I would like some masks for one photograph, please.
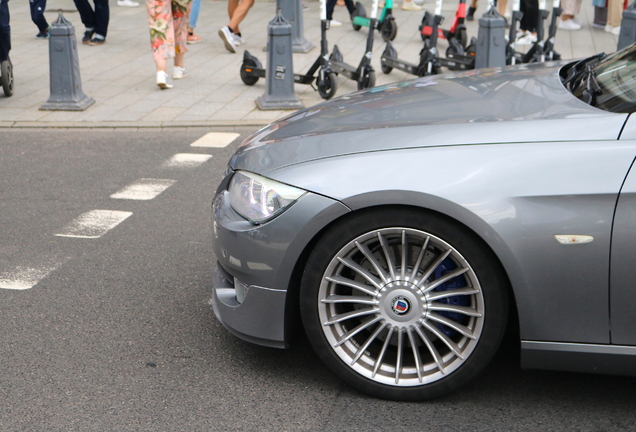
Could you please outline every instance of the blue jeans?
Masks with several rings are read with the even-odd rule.
[[[31,16],[32,21],[33,21],[41,32],[46,30],[49,26],[44,16],[44,12],[46,8],[46,0],[29,0]]]
[[[200,8],[201,0],[193,0],[190,15],[189,27],[193,29],[196,27],[197,22]]]

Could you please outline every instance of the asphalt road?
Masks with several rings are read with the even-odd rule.
[[[511,337],[485,372],[470,385],[447,397],[424,403],[397,403],[370,398],[339,382],[319,361],[303,336],[287,351],[259,347],[237,340],[218,323],[209,304],[211,284],[210,201],[229,157],[241,138],[227,148],[192,148],[190,144],[211,130],[193,128],[185,130],[6,130],[0,131],[0,284],[29,289],[0,289],[0,431],[338,431],[342,430],[439,431],[594,431],[636,430],[636,379],[632,378],[520,370],[517,342]],[[83,215],[94,210],[121,212],[128,217],[96,239],[62,236]],[[174,180],[173,184],[154,199],[141,201],[110,198],[113,193],[141,179]],[[213,157],[199,164],[170,164],[176,154],[208,154]],[[243,137],[252,130],[241,129]]]

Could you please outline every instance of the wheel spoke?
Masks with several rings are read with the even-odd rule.
[[[449,249],[439,256],[437,260],[430,266],[426,272],[417,283],[416,285],[421,288],[422,286],[440,264],[450,255],[452,251]]]
[[[335,275],[337,276],[326,277],[325,279],[330,282],[350,287],[356,289],[365,293],[372,296],[375,296],[377,292],[376,290],[372,290],[371,287],[357,281],[346,278],[341,275]]]
[[[458,323],[452,320],[442,316],[435,313],[428,314],[428,318],[443,324],[457,331],[467,337],[473,340],[477,338],[472,334],[472,332],[469,328]]]
[[[453,341],[443,332],[434,326],[433,326],[426,322],[423,322],[422,325],[447,345],[460,360],[465,360],[458,345]]]
[[[377,358],[375,363],[372,375],[372,379],[376,374],[380,367],[387,348],[390,342],[390,340],[394,331],[394,327],[390,327],[387,335],[386,336],[383,346],[380,353]]]
[[[418,377],[419,382],[423,383],[421,365],[421,361],[415,338],[413,334],[412,326],[408,331],[407,336],[408,334],[409,341],[411,346],[415,361],[415,365]]]
[[[383,284],[388,282],[388,276],[386,272],[382,267],[379,261],[371,252],[366,245],[355,242],[356,247],[360,250],[374,268],[382,280]]]
[[[429,293],[426,297],[427,302],[433,302],[445,298],[457,296],[461,296],[478,294],[480,291],[475,289],[469,288],[458,288],[460,289],[455,289],[444,291]]]
[[[392,258],[391,259],[389,247],[383,235],[378,231],[377,235],[384,253],[387,266],[390,272],[392,280],[396,280],[396,272],[395,265]]]
[[[355,356],[350,364],[352,365],[356,363],[366,350],[368,347],[377,337],[384,329],[387,325],[387,323],[382,323],[384,324],[380,325],[361,347],[357,351]]]
[[[428,306],[428,310],[454,312],[469,316],[476,317],[481,317],[482,315],[481,313],[477,312],[472,308],[468,307],[453,305],[441,303],[433,303]]]
[[[382,285],[381,282],[366,269],[362,267],[349,258],[340,258],[339,256],[338,260],[344,265],[355,271],[363,277],[378,289],[380,289]]]
[[[428,235],[424,241],[417,259],[416,264],[415,264],[411,273],[410,280],[413,281],[416,279],[417,273],[418,273],[427,249],[430,237]]]
[[[362,323],[358,326],[352,330],[341,336],[341,339],[333,346],[336,347],[341,345],[360,332],[381,320],[382,318],[381,316],[377,316],[370,321]]]
[[[402,242],[401,265],[401,280],[405,280],[406,276],[407,261],[408,247],[408,242],[406,234],[406,231],[402,230]]]
[[[446,374],[443,364],[441,356],[433,344],[430,340],[428,336],[427,337],[417,325],[415,330],[423,341],[431,354],[441,373],[444,375]]]
[[[457,277],[465,273],[470,269],[467,268],[461,268],[454,271],[450,272],[443,276],[435,280],[429,285],[426,286],[422,291],[423,294],[425,294],[430,291],[431,291],[444,283]]]
[[[377,312],[376,307],[371,309],[357,310],[350,312],[335,315],[330,318],[328,322],[324,323],[324,325],[331,325],[345,321],[349,319],[356,318],[373,314]]]
[[[395,384],[398,384],[400,376],[400,372],[402,367],[403,358],[403,330],[399,328],[398,335],[397,360],[395,370]]]
[[[376,305],[378,302],[374,298],[357,296],[331,295],[325,299],[320,300],[323,303],[332,304],[341,303],[339,304],[346,303]]]

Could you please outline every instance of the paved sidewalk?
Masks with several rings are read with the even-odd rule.
[[[287,111],[259,111],[254,100],[265,92],[264,79],[251,87],[243,84],[239,76],[243,49],[247,49],[266,63],[266,54],[262,50],[266,43],[268,22],[274,17],[276,2],[257,1],[241,27],[242,34],[247,40],[236,55],[227,52],[216,32],[227,22],[226,1],[204,0],[202,6],[196,33],[202,37],[201,43],[191,46],[185,61],[190,74],[184,80],[176,80],[173,89],[161,91],[155,84],[155,69],[150,50],[147,14],[144,4],[136,8],[119,7],[115,0],[111,0],[111,16],[107,43],[101,46],[78,45],[83,91],[97,102],[85,112],[40,111],[39,107],[49,98],[48,41],[36,39],[37,28],[30,19],[28,2],[19,0],[9,2],[13,47],[11,53],[15,71],[15,95],[7,99],[0,90],[0,127],[177,127],[259,125],[266,124],[284,115]],[[579,19],[584,23],[581,32],[558,31],[556,47],[565,59],[582,57],[602,51],[611,52],[616,50],[617,37],[591,26],[593,10],[590,0],[585,0]],[[347,62],[357,65],[364,51],[367,29],[353,31],[345,7],[337,7],[333,18],[345,23],[342,27],[332,28],[328,34],[330,49],[337,43]],[[394,45],[402,59],[416,63],[422,44],[418,31],[423,12],[406,12],[397,8],[394,13],[399,29]],[[305,72],[319,53],[319,2],[307,1],[309,9],[304,12],[305,37],[316,46],[307,54],[294,54],[294,68],[296,72]],[[71,0],[48,0],[46,18],[50,23],[57,18],[57,9],[64,9],[66,17],[75,27],[78,38],[82,36],[84,28]],[[377,85],[414,78],[398,70],[386,75],[380,72],[380,55],[385,45],[376,31],[373,64],[376,69]],[[308,86],[296,85],[296,93],[306,107],[322,101],[318,93]],[[356,90],[356,83],[339,77],[338,96]],[[443,9],[449,25],[457,3],[447,1]],[[478,24],[476,20],[467,24],[469,37],[476,36]],[[481,0],[476,19],[485,12],[485,0]],[[434,0],[426,0],[425,7],[433,11]],[[446,42],[440,41],[440,50],[445,52]]]

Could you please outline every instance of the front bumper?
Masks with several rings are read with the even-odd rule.
[[[261,225],[254,225],[234,211],[230,204],[229,194],[225,189],[218,192],[213,202],[213,250],[219,262],[214,272],[212,302],[215,314],[221,323],[231,332],[242,339],[261,345],[284,348],[286,344],[286,318],[290,313],[287,303],[287,294],[295,267],[307,246],[322,229],[334,220],[350,211],[345,205],[330,198],[308,193],[283,213],[271,221]],[[239,303],[234,283],[236,279],[248,287],[244,300]]]

